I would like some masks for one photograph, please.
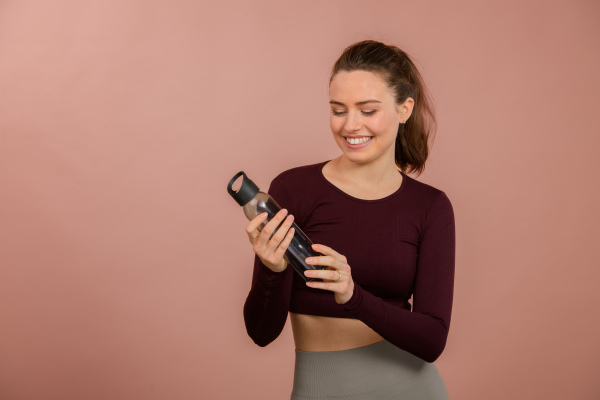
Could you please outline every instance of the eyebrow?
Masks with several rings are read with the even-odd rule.
[[[366,99],[368,100],[361,101],[356,103],[356,105],[361,105],[374,102],[376,103],[380,103],[382,102],[374,99]],[[345,104],[341,102],[333,100],[332,99],[329,103],[331,104],[335,104],[345,106]]]

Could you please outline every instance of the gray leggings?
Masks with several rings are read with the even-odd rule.
[[[295,363],[294,380],[291,400],[322,399],[350,400],[355,399],[382,400],[401,399],[414,400],[418,399],[445,400],[449,399],[444,382],[434,363],[429,363],[399,348],[385,340],[374,344],[347,350],[322,352],[308,352],[295,350]]]

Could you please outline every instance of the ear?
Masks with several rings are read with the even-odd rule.
[[[408,97],[405,101],[405,102],[396,106],[401,118],[400,119],[401,121],[406,122],[410,116],[411,116],[414,105],[414,99],[410,97]]]

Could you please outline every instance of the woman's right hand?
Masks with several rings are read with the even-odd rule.
[[[253,219],[247,224],[246,229],[249,239],[253,246],[253,250],[263,263],[266,266],[274,272],[283,272],[287,267],[287,262],[283,257],[294,235],[294,228],[290,228],[294,219],[293,215],[289,215],[281,226],[271,238],[271,236],[277,227],[287,214],[287,209],[281,209],[259,232],[258,228],[264,221],[266,217],[266,212],[264,218],[261,213]]]

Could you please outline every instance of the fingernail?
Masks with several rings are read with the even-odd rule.
[[[313,248],[318,249],[319,247],[319,245],[317,244],[313,244]]]
[[[312,262],[314,260],[311,258],[307,258],[306,261],[308,263]]]
[[[308,276],[312,275],[312,271],[308,270],[307,270],[304,272],[306,276]]]
[[[261,218],[266,218],[268,214],[269,213],[265,212],[261,214]]]

